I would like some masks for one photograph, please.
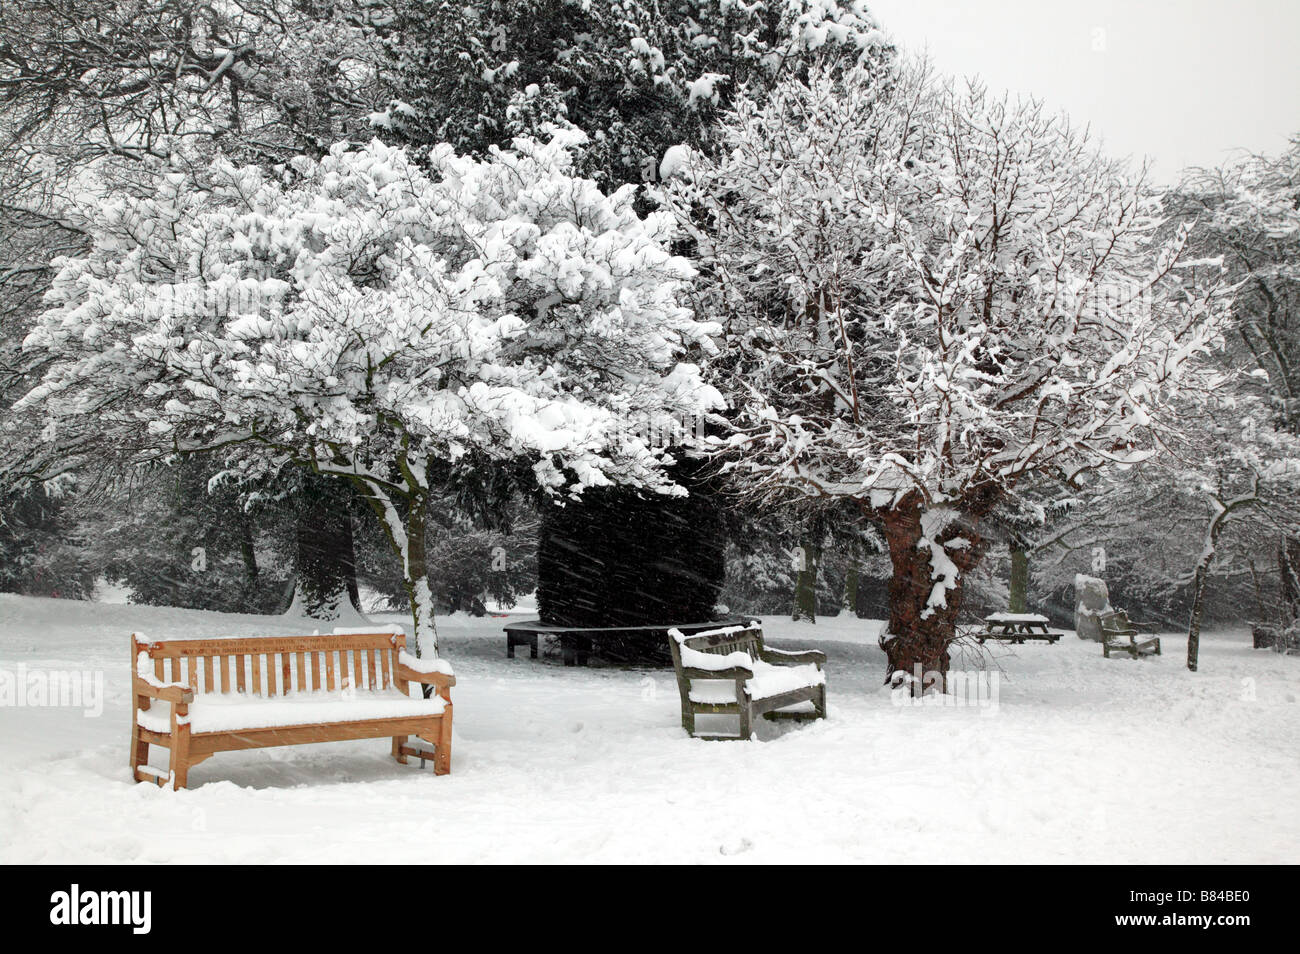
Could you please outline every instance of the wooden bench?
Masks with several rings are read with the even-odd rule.
[[[682,726],[694,737],[711,740],[750,739],[755,714],[770,719],[788,718],[799,720],[826,717],[825,653],[815,650],[790,652],[763,647],[762,629],[756,622],[686,635],[677,629],[669,630],[669,644],[680,692]],[[695,736],[696,714],[734,714],[739,716],[738,736],[715,735]],[[804,702],[812,703],[812,712],[779,711]]]
[[[987,640],[1003,641],[1018,644],[1022,644],[1028,640],[1042,640],[1050,644],[1059,641],[1061,633],[1049,630],[1048,625],[1050,621],[1047,617],[1035,614],[994,613],[984,618],[983,629],[973,634],[981,645]]]
[[[393,758],[405,765],[409,756],[433,760],[435,775],[450,771],[452,708],[449,689],[456,681],[445,662],[420,660],[405,653],[405,636],[399,633],[336,631],[333,635],[313,636],[153,640],[132,634],[132,710],[130,766],[135,780],[186,788],[188,769],[220,751],[369,738],[391,737]],[[170,749],[170,772],[165,774],[147,765],[150,744]],[[436,688],[436,695],[408,694],[412,683]],[[432,751],[407,745],[412,735],[434,747]]]
[[[1099,620],[1102,635],[1103,655],[1108,659],[1112,652],[1126,653],[1135,659],[1147,655],[1161,655],[1160,638],[1153,636],[1142,636],[1123,610],[1100,613]]]

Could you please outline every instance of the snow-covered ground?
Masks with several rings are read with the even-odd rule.
[[[764,628],[777,647],[820,647],[828,653],[830,719],[806,726],[760,724],[755,743],[712,743],[688,739],[679,726],[677,693],[671,672],[608,668],[566,669],[555,660],[506,659],[500,618],[438,620],[445,651],[458,672],[453,773],[448,778],[394,763],[383,740],[219,754],[191,770],[188,792],[131,783],[127,769],[129,632],[161,636],[308,633],[302,621],[0,595],[0,670],[91,670],[104,673],[103,714],[29,706],[0,708],[0,862],[775,862],[894,861],[989,862],[1294,862],[1300,852],[1300,758],[1300,659],[1253,651],[1242,631],[1205,636],[1200,674],[1184,670],[1180,637],[1165,635],[1166,656],[1150,660],[1103,659],[1099,647],[1067,635],[1060,643],[991,648],[999,672],[997,706],[903,708],[882,685],[883,659],[873,639],[879,624],[852,619],[803,624],[770,618]],[[166,751],[154,749],[153,764],[165,767]]]

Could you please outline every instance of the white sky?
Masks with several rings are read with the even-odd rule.
[[[1238,149],[1276,153],[1285,147],[1288,136],[1300,130],[1300,0],[1126,0],[868,0],[872,12],[903,49],[928,52],[938,71],[961,76],[979,73],[992,89],[1033,94],[1081,124],[1088,123],[1112,155],[1152,158],[1154,179],[1171,182],[1185,165],[1217,165]]]

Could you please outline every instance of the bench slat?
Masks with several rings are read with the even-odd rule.
[[[143,645],[151,658],[181,656],[233,655],[242,652],[275,653],[301,651],[350,650],[354,648],[373,649],[392,647],[393,634],[385,632],[370,634],[337,634],[303,637],[258,637],[224,638],[206,640],[165,640],[149,642]]]
[[[270,696],[298,691],[335,691],[346,688],[380,690],[394,687],[399,645],[392,633],[344,634],[321,637],[265,638],[258,637],[209,640],[158,641],[140,645],[153,660],[154,675],[160,680],[186,683],[196,692],[236,692]],[[755,654],[748,640],[729,639],[714,645],[698,647],[705,652],[726,653],[741,650]]]

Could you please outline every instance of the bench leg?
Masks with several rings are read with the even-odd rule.
[[[819,687],[819,689],[816,701],[814,702],[816,717],[826,719],[826,687],[824,684]]]
[[[539,638],[537,633],[532,633],[530,640],[530,658],[534,660],[538,658],[538,648]]]
[[[187,787],[189,763],[188,758],[188,736],[185,740],[184,748],[180,743],[180,739],[174,740],[171,751],[170,770],[173,781],[173,788],[178,791]]]
[[[689,703],[683,703],[681,710],[681,723],[683,728],[687,731],[689,735],[694,736],[695,732],[695,714]]]
[[[511,659],[515,658],[515,644],[512,638],[507,637],[507,658]]]
[[[169,766],[173,781],[174,790],[187,788],[187,778],[190,765],[189,753],[190,737],[190,727],[187,721],[179,723],[177,716],[188,718],[186,705],[173,710],[171,733],[170,762]],[[177,711],[184,708],[185,712]]]
[[[406,745],[409,739],[409,736],[397,736],[392,738],[392,755],[399,764],[408,764],[408,758],[401,751],[402,747]]]
[[[148,765],[149,743],[140,738],[138,724],[133,723],[132,729],[130,763],[133,779],[137,782],[142,781],[139,770],[140,765]]]
[[[448,701],[441,716],[439,734],[436,746],[434,762],[434,775],[449,775],[451,752],[453,705]]]
[[[743,740],[749,740],[752,735],[752,713],[750,705],[746,701],[742,701],[739,708],[739,737]]]

